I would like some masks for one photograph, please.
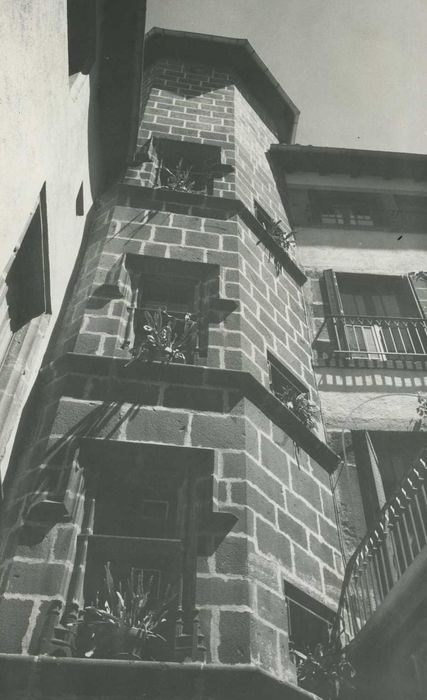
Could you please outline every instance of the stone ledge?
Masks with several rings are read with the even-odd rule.
[[[247,664],[242,665],[159,662],[56,658],[45,656],[28,656],[0,654],[0,674],[2,681],[0,692],[0,700],[21,700],[26,697],[35,700],[105,700],[109,698],[116,700],[189,700],[258,700],[261,696],[273,700],[319,700],[318,696],[279,679],[257,667]]]
[[[301,286],[306,282],[307,278],[305,274],[288,254],[273,240],[242,201],[236,198],[221,197],[156,188],[127,184],[120,184],[119,189],[119,194],[132,196],[133,200],[131,206],[151,207],[158,208],[159,203],[173,203],[187,206],[189,210],[194,206],[206,209],[206,216],[213,219],[216,212],[230,212],[238,215],[245,224],[249,226],[263,244],[277,259],[284,270],[289,273],[297,284]]]
[[[43,369],[42,377],[49,382],[50,375],[56,377],[73,373],[87,375],[107,376],[144,382],[148,380],[198,387],[207,387],[233,389],[239,391],[252,402],[271,420],[282,429],[309,455],[330,474],[337,467],[339,458],[331,449],[310,430],[276,397],[248,372],[239,370],[217,369],[194,365],[150,363],[135,362],[127,366],[127,360],[112,357],[67,353]]]

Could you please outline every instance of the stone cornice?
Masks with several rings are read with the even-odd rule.
[[[295,262],[265,230],[251,212],[240,199],[220,197],[195,193],[183,192],[160,188],[156,188],[127,184],[120,184],[119,189],[120,194],[130,196],[132,200],[131,206],[156,209],[160,205],[177,204],[188,207],[191,216],[191,208],[206,209],[206,217],[215,218],[218,214],[227,212],[231,215],[236,215],[254,232],[257,237],[278,261],[280,265],[294,280],[300,286],[306,282],[307,277]],[[198,216],[203,216],[202,212],[198,210]]]
[[[162,697],[177,700],[196,700],[202,698],[213,700],[245,700],[252,698],[264,697],[270,700],[320,700],[317,696],[286,681],[277,678],[258,667],[247,664],[212,664],[116,660],[60,658],[11,654],[0,654],[0,669],[3,689],[7,691],[7,700],[18,700],[23,697],[66,697],[85,700],[125,695],[128,700],[138,700],[142,697]]]
[[[196,387],[229,389],[239,391],[280,428],[323,468],[330,473],[337,467],[339,458],[333,451],[297,418],[295,414],[248,372],[239,370],[221,369],[192,365],[135,362],[127,366],[127,360],[117,358],[73,353],[67,353],[56,360],[42,370],[43,381],[49,381],[51,375],[57,379],[70,374],[105,376],[113,376],[116,380],[161,382]]]

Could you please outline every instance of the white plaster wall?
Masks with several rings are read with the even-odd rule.
[[[0,26],[1,65],[0,76],[0,209],[2,224],[0,230],[0,272],[4,270],[25,230],[37,203],[37,199],[44,182],[46,187],[52,314],[48,330],[32,361],[32,377],[28,378],[28,388],[33,384],[80,247],[85,220],[85,216],[77,217],[75,213],[75,201],[81,182],[84,186],[85,215],[92,203],[88,164],[88,132],[89,76],[78,75],[70,86],[68,71],[66,0],[0,0],[1,21]],[[6,454],[0,471],[5,472]]]
[[[427,430],[427,420],[421,421],[417,413],[418,400],[416,395],[420,393],[424,398],[427,394],[427,377],[425,372],[401,370],[379,370],[336,368],[316,369],[316,376],[321,398],[322,411],[326,428],[354,430],[381,430],[398,431]]]
[[[320,226],[316,227],[308,227],[298,226],[296,232],[297,247],[296,252],[297,260],[302,267],[320,269],[332,268],[336,271],[359,272],[394,275],[427,269],[427,231],[414,233],[376,229],[358,230],[350,227],[344,228]],[[320,175],[316,173],[301,172],[288,175],[286,179],[289,187],[300,187],[326,190],[330,189],[359,192],[416,195],[427,195],[426,183],[400,178],[387,180],[383,178],[371,176],[352,177],[348,175]]]

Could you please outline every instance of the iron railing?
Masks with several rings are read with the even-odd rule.
[[[340,640],[343,647],[354,639],[427,543],[427,493],[426,489],[427,469],[427,449],[422,454],[406,476],[395,494],[383,507],[376,527],[366,535],[350,559],[346,569],[338,610],[333,629],[332,636],[336,641]]]
[[[386,317],[378,316],[372,317],[353,315],[331,315],[326,318],[318,334],[319,341],[325,329],[328,330],[329,340],[335,345],[334,354],[353,358],[394,359],[407,356],[420,357],[427,355],[427,320],[420,318]]]

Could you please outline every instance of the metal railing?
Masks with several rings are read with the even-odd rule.
[[[342,647],[347,645],[358,633],[372,616],[394,586],[427,543],[427,493],[426,489],[427,469],[427,450],[425,449],[404,479],[396,493],[383,507],[376,527],[366,535],[352,556],[347,565],[336,619],[334,625],[332,635],[335,640],[340,639]]]
[[[427,320],[420,318],[386,317],[377,316],[371,317],[352,315],[333,315],[327,317],[319,332],[318,337],[322,335],[324,328],[328,329],[329,340],[335,345],[334,354],[348,355],[352,358],[391,359],[408,356],[421,357],[427,355]]]

